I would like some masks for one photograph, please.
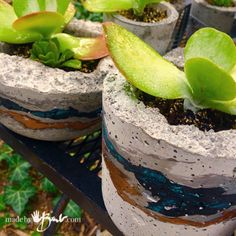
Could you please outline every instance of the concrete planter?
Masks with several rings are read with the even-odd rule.
[[[199,24],[199,27],[204,26],[214,27],[215,28],[229,34],[231,33],[235,19],[236,7],[220,7],[211,5],[205,0],[193,0],[192,3],[192,7],[190,15],[196,22],[192,23],[195,24]]]
[[[0,114],[0,122],[10,129],[22,135],[36,139],[53,141],[66,140],[90,133],[98,129],[101,125],[100,114],[102,99],[101,100],[102,90],[102,83],[111,66],[110,60],[106,59],[102,59],[94,72],[87,74],[78,71],[74,72],[66,72],[63,70],[51,68],[32,60],[10,55],[12,49],[12,45],[1,44],[0,51]],[[96,23],[73,20],[71,24],[67,27],[67,31],[82,36],[97,36],[101,31],[101,26]]]
[[[170,126],[157,109],[145,107],[143,103],[132,98],[124,88],[127,83],[125,79],[118,73],[113,75],[108,75],[104,82],[103,101],[104,112],[103,153],[103,181],[102,185],[103,195],[106,207],[112,219],[120,230],[127,236],[133,235],[138,236],[150,235],[157,236],[231,236],[236,226],[236,183],[235,179],[236,171],[236,153],[235,149],[236,141],[236,130],[223,131],[216,133],[212,131],[203,132],[194,126]],[[181,63],[182,58],[180,54],[174,62]],[[177,49],[177,53],[182,51]]]
[[[155,8],[163,10],[167,10],[168,17],[159,22],[155,23],[146,23],[133,21],[126,18],[118,14],[104,14],[104,21],[112,21],[122,26],[135,34],[145,41],[145,42],[149,44],[154,48],[161,54],[165,54],[170,43],[175,26],[178,19],[179,14],[171,4],[162,2],[163,3],[152,5]]]

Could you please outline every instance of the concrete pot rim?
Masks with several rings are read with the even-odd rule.
[[[138,101],[130,97],[124,90],[124,85],[127,83],[124,77],[118,72],[107,75],[104,81],[103,100],[104,112],[106,112],[106,107],[109,107],[113,115],[114,115],[120,119],[122,123],[125,122],[135,126],[138,129],[142,130],[153,139],[168,143],[176,148],[180,148],[190,153],[199,155],[210,158],[236,159],[236,152],[235,148],[236,144],[236,130],[229,130],[218,132],[210,131],[204,132],[192,125],[189,126],[185,125],[173,126],[175,125],[169,125],[165,117],[161,114],[159,112],[158,108],[145,107],[142,101]]]
[[[205,0],[192,0],[194,1],[198,4],[200,4],[207,8],[208,8],[219,11],[226,12],[236,12],[236,6],[232,7],[225,7],[215,6],[210,4]],[[235,1],[234,2],[236,5]]]
[[[74,71],[68,72],[61,69],[48,67],[39,62],[17,56],[12,56],[6,53],[2,52],[0,55],[0,60],[6,59],[12,63],[14,69],[19,69],[19,73],[18,78],[12,78],[12,80],[7,79],[7,74],[11,75],[12,71],[10,70],[7,71],[1,70],[0,77],[0,85],[3,86],[10,87],[27,91],[33,91],[41,96],[49,94],[69,94],[86,93],[88,92],[93,93],[102,91],[102,86],[99,86],[101,79],[101,71],[105,69],[110,62],[108,58],[101,59],[97,67],[93,72],[89,73],[85,73],[78,71]],[[24,78],[22,78],[21,70],[26,72],[29,66],[34,73],[30,74],[24,73]],[[90,22],[84,21],[85,24],[92,24],[97,25],[97,23]],[[74,23],[79,24],[83,21],[77,20],[75,18]],[[92,80],[85,83],[81,80],[85,80],[83,79]],[[78,85],[76,88],[72,85]],[[15,80],[15,83],[11,81]],[[59,84],[63,82],[63,85]],[[95,86],[91,86],[92,83]],[[27,83],[24,81],[28,81]],[[89,31],[88,29],[85,30]]]
[[[165,2],[162,2],[158,4],[151,4],[154,5],[161,5],[165,7],[170,10],[170,15],[166,18],[160,21],[155,23],[151,23],[139,22],[128,19],[124,17],[119,14],[112,14],[112,16],[118,20],[127,24],[138,26],[153,27],[155,27],[166,24],[171,24],[171,23],[176,21],[179,17],[179,14],[173,5],[169,3]]]

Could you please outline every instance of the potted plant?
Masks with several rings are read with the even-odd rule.
[[[99,60],[107,55],[107,50],[103,36],[88,38],[89,30],[93,31],[94,25],[90,22],[83,22],[83,30],[80,25],[81,21],[73,21],[73,27],[69,24],[67,31],[75,31],[82,37],[77,37],[61,32],[70,21],[75,13],[73,5],[68,1],[50,1],[14,0],[12,6],[0,0],[0,17],[2,21],[0,28],[0,39],[1,43],[0,64],[1,68],[0,77],[0,122],[10,129],[18,133],[32,138],[53,141],[70,139],[92,132],[100,127],[101,94],[103,77],[108,73],[110,66],[108,59]]]
[[[235,20],[235,16],[236,10],[235,1],[233,0],[193,0],[192,3],[191,13],[190,14],[192,18],[192,29],[193,31],[195,27],[197,29],[200,27],[204,26],[208,26],[213,27],[229,34],[232,33],[233,27]]]
[[[87,10],[94,12],[105,12],[104,21],[112,21],[124,27],[138,36],[157,50],[160,54],[164,54],[167,50],[170,43],[175,26],[178,19],[179,14],[171,4],[166,2],[161,2],[161,0],[134,0],[115,1],[105,0],[83,0],[82,3]]]
[[[123,28],[113,23],[105,23],[104,28],[110,53],[120,72],[109,74],[104,81],[103,99],[104,117],[103,140],[103,170],[102,185],[103,195],[106,207],[111,217],[120,230],[126,235],[151,235],[212,236],[219,235],[223,236],[232,235],[235,228],[236,220],[235,156],[236,134],[235,126],[236,118],[236,85],[235,78],[236,50],[233,40],[226,34],[211,28],[204,28],[195,33],[189,40],[184,51],[185,62],[183,71],[162,57],[154,50],[134,35]],[[180,48],[169,56],[170,59],[177,51],[178,57],[174,60],[181,68],[183,64]],[[132,48],[128,43],[132,41]]]

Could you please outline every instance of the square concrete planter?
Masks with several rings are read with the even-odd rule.
[[[213,27],[221,31],[225,32],[229,34],[233,33],[233,27],[235,23],[235,19],[236,7],[222,7],[214,6],[210,4],[205,0],[192,0],[192,6],[190,16],[191,14],[192,22],[191,22],[193,30],[192,31],[196,30],[201,27],[205,26],[206,27]]]
[[[103,100],[104,116],[103,141],[103,170],[102,185],[103,195],[106,207],[112,219],[120,230],[126,235],[145,236],[231,236],[236,228],[236,153],[235,149],[236,143],[236,130],[232,130],[217,132],[212,131],[206,132],[200,131],[197,127],[182,125],[177,126],[169,125],[165,117],[159,113],[159,109],[147,107],[140,101],[131,96],[127,90],[127,83],[124,77],[118,73],[108,75],[104,82]],[[178,49],[167,57],[180,67],[183,66],[182,50]]]
[[[102,99],[102,87],[103,79],[112,67],[111,61],[106,58],[101,60],[96,70],[91,73],[84,73],[77,71],[69,72],[59,69],[51,68],[33,60],[11,55],[12,46],[7,44],[1,44],[0,51],[0,65],[1,69],[0,74],[0,122],[7,127],[15,132],[28,137],[36,139],[52,141],[67,140],[88,134],[100,128],[101,124],[101,120],[100,115]],[[96,23],[74,20],[67,26],[67,31],[73,34],[86,37],[91,36],[96,36],[101,33],[101,25]]]
[[[163,3],[151,5],[154,8],[163,10],[167,10],[167,17],[159,22],[155,23],[148,23],[133,21],[126,18],[118,14],[104,14],[104,21],[111,21],[116,23],[122,26],[135,34],[155,49],[161,54],[165,54],[171,41],[173,32],[178,19],[179,15],[174,6],[168,3],[162,2]]]

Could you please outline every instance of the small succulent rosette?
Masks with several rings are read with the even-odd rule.
[[[0,0],[0,18],[4,19],[0,27],[0,49],[0,64],[1,68],[0,77],[0,122],[10,129],[22,135],[32,138],[51,141],[66,140],[89,134],[100,128],[101,124],[101,100],[103,79],[112,67],[110,60],[106,59],[107,51],[100,24],[87,21],[71,20],[75,12],[73,5],[68,1],[50,1],[51,5],[46,1],[14,1],[12,6]]]
[[[236,86],[235,79],[236,49],[233,41],[228,35],[211,28],[205,28],[195,33],[188,42],[184,51],[185,64],[181,54],[171,53],[168,58],[175,57],[173,61],[179,67],[164,59],[151,48],[135,36],[120,26],[107,22],[104,27],[111,55],[120,72],[108,75],[104,81],[103,101],[104,115],[103,138],[103,172],[102,185],[103,195],[106,207],[112,219],[117,226],[125,235],[192,236],[200,236],[232,235],[235,229],[236,221],[236,209],[235,158],[236,132],[234,128],[217,132],[213,130],[204,131],[193,125],[172,125],[161,112],[159,108],[146,103],[139,94],[146,93],[154,99],[160,98],[166,101],[177,99],[186,100],[185,108],[194,113],[206,109],[214,112],[218,111],[231,117],[236,116]],[[118,42],[123,41],[122,47]],[[184,71],[178,69],[184,67]]]

